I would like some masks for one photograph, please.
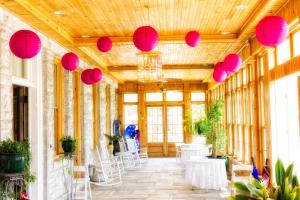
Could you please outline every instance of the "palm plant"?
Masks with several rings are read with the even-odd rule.
[[[238,194],[231,197],[228,199],[237,200],[251,199],[268,200],[300,200],[300,188],[297,176],[293,174],[294,164],[289,165],[285,171],[282,161],[278,160],[275,166],[276,185],[271,186],[268,188],[255,179],[254,179],[252,183],[247,184],[240,182],[236,182],[232,185],[238,190]]]

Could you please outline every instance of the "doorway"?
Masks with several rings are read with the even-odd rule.
[[[154,106],[147,106],[146,110],[147,122],[146,128],[147,132],[148,142],[148,147],[149,155],[153,157],[172,157],[176,155],[176,150],[175,143],[182,143],[184,139],[183,126],[183,106],[178,106],[156,105]]]
[[[28,88],[23,86],[13,85],[13,128],[14,140],[20,141],[27,140],[28,138],[28,92]]]

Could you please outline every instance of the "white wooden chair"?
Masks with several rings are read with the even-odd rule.
[[[122,162],[125,169],[130,169],[134,168],[136,164],[134,158],[134,157],[128,150],[126,146],[125,142],[123,138],[122,138],[119,140],[120,152],[116,153],[116,156],[120,158],[121,160],[122,158]]]
[[[180,162],[181,154],[181,145],[183,144],[179,143],[176,143],[176,163],[179,159]]]
[[[128,151],[133,157],[133,159],[138,167],[140,167],[141,163],[140,157],[139,150],[136,143],[135,139],[126,138],[126,140]]]
[[[231,176],[232,174],[231,181],[234,182],[243,182],[248,183],[250,182],[250,178],[253,168],[254,167],[250,165],[240,164],[232,164],[232,171]],[[237,175],[237,172],[243,173],[243,175]]]
[[[73,190],[73,194],[74,194],[72,199],[79,199],[88,200],[88,199],[92,200],[92,195],[90,182],[89,177],[90,179],[89,174],[88,167],[86,166],[74,166],[73,171],[73,176],[77,174],[77,173],[81,173],[78,175],[82,175],[83,173],[83,178],[77,178],[75,177],[71,180],[73,180],[73,186],[74,184]],[[84,191],[79,190],[78,184],[79,185],[84,185]]]
[[[101,142],[100,140],[100,154],[104,160],[106,160],[110,162],[110,163],[114,163],[117,162],[119,166],[122,173],[126,172],[125,171],[122,159],[118,156],[113,156],[109,151],[107,148],[106,143],[103,139]]]
[[[96,147],[96,150],[92,150],[93,156],[93,165],[94,165],[96,169],[96,173],[98,174],[98,182],[92,182],[93,184],[101,186],[110,186],[122,184],[122,178],[121,174],[120,163],[116,162],[108,157],[105,156],[105,153],[100,154],[98,147]]]

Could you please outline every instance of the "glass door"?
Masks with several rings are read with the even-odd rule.
[[[181,106],[167,106],[167,117],[167,146],[168,156],[175,156],[176,154],[176,148],[175,144],[178,143],[183,143],[184,141],[183,122],[183,107]]]

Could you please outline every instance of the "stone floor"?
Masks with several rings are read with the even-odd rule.
[[[130,199],[139,200],[170,200],[174,199],[179,200],[184,200],[201,199],[205,200],[226,199],[228,192],[211,190],[207,191],[193,189],[184,183],[184,171],[183,166],[176,162],[175,158],[152,158],[139,169],[129,172],[123,175],[123,184],[119,186],[109,187],[92,186],[93,199],[98,200],[132,200]]]

